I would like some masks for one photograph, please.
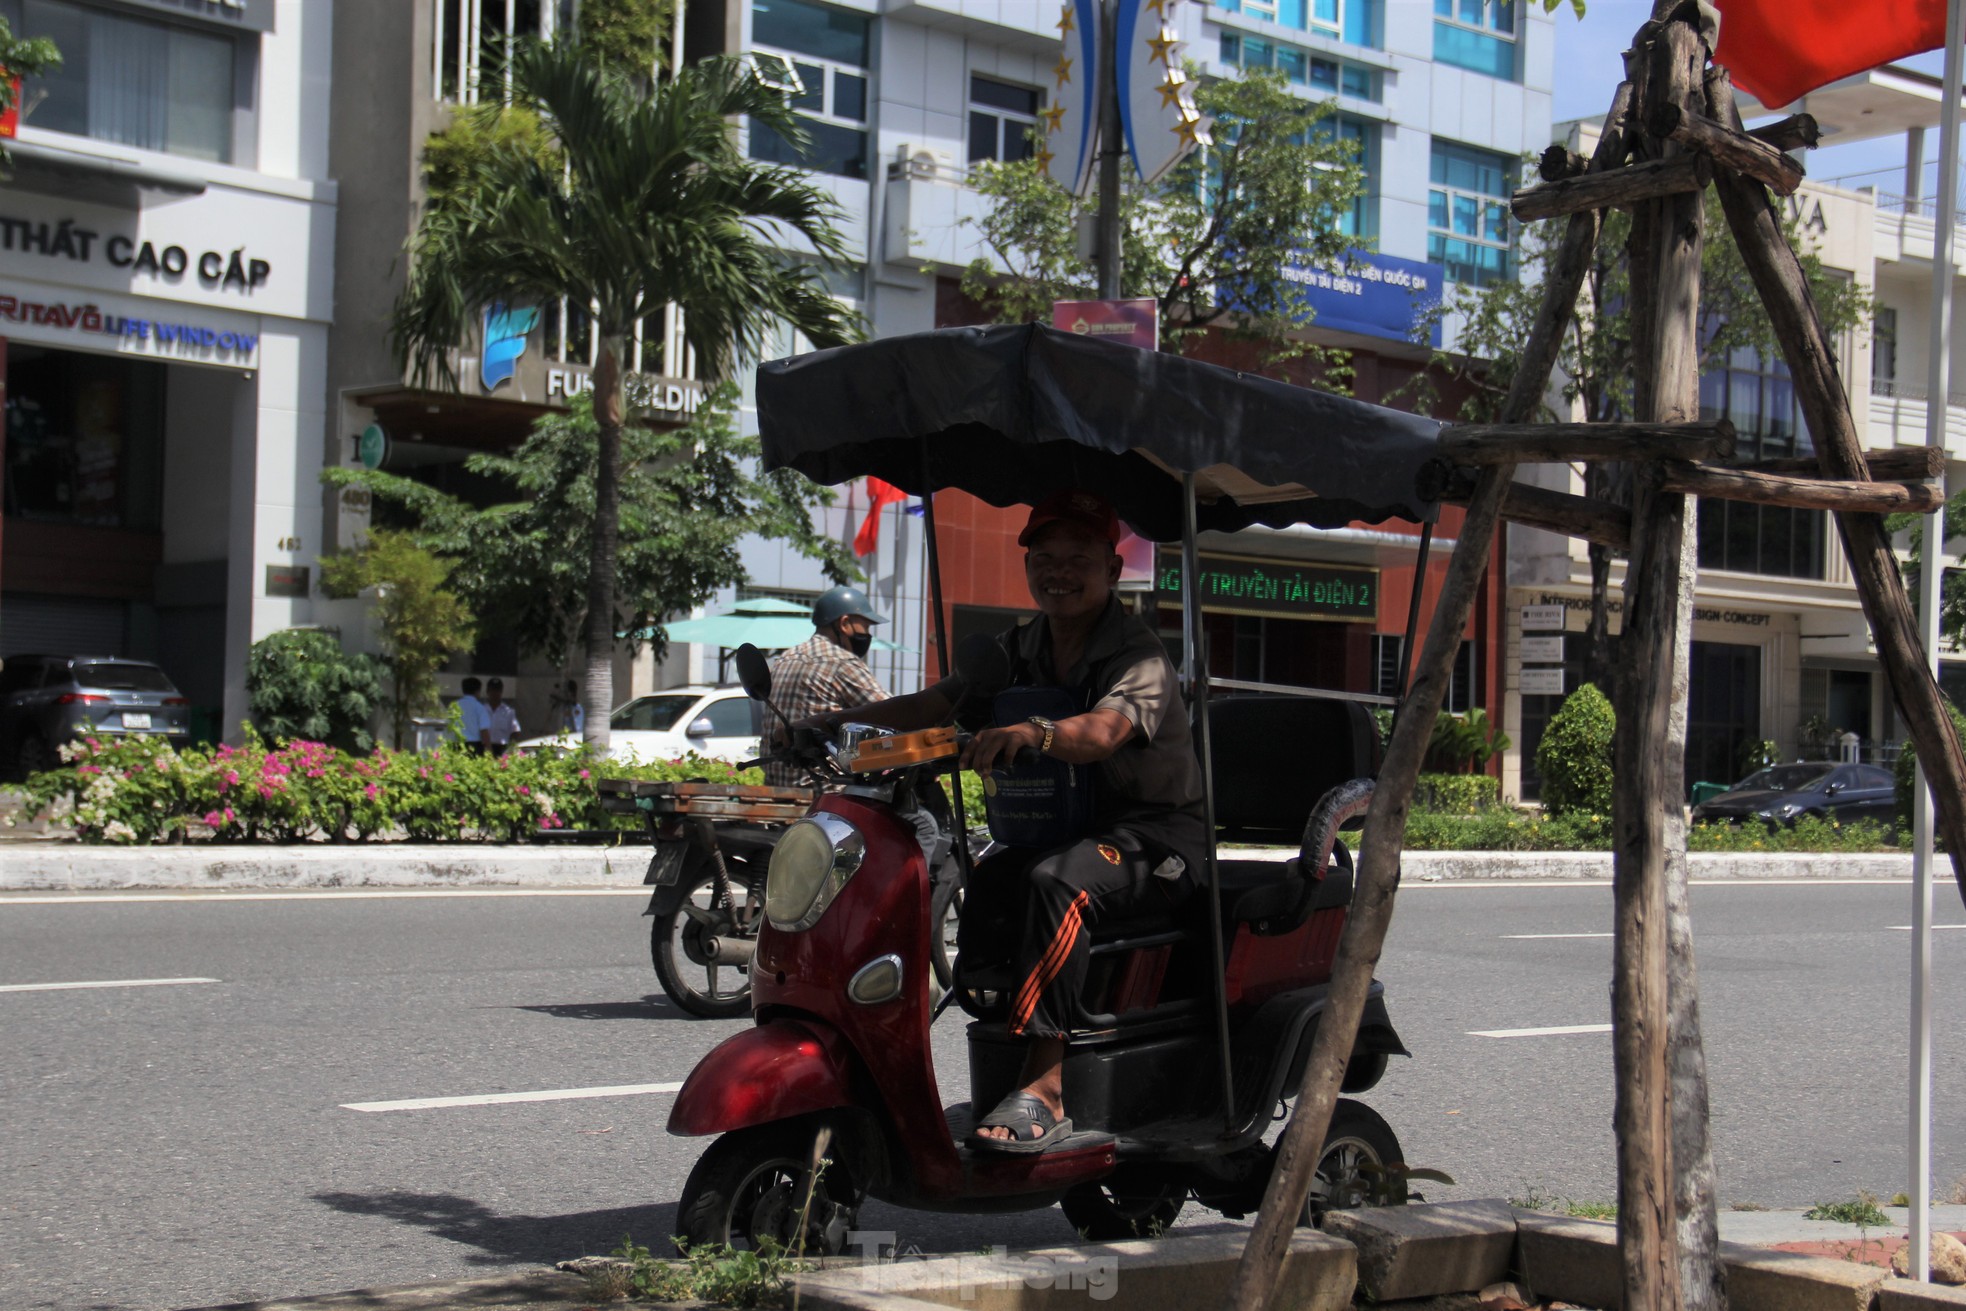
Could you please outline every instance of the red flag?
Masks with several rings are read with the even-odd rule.
[[[868,511],[855,537],[854,548],[856,556],[865,556],[873,553],[878,547],[880,512],[886,504],[905,500],[907,494],[900,489],[879,479],[870,476],[866,480],[870,504]]]
[[[1735,83],[1753,93],[1766,107],[1777,108],[1837,79],[1944,45],[1947,13],[1946,0],[1717,0],[1721,21],[1715,61],[1729,69]]]

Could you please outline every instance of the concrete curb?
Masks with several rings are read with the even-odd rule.
[[[201,844],[134,848],[84,845],[57,841],[0,844],[0,891],[98,891],[155,888],[213,888],[626,887],[640,885],[649,856],[638,834],[615,847],[451,844],[302,844],[290,846]],[[1408,852],[1401,858],[1405,885],[1537,881],[1610,881],[1610,853],[1494,852]],[[1835,855],[1728,853],[1690,856],[1691,877],[1697,880],[1907,880],[1911,872],[1910,854]],[[1238,859],[1288,859],[1295,849],[1241,849],[1229,854]]]

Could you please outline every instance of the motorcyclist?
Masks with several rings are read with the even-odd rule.
[[[1018,540],[1024,548],[1027,585],[1041,613],[998,638],[1011,662],[1010,686],[988,697],[957,675],[853,717],[906,730],[956,720],[976,730],[962,763],[986,777],[993,836],[1013,844],[978,867],[966,897],[961,944],[964,973],[993,954],[1011,959],[1009,1031],[1031,1039],[1017,1088],[979,1122],[971,1143],[990,1150],[1037,1152],[1054,1145],[1072,1131],[1063,1103],[1062,1064],[1066,1034],[1090,1027],[1081,996],[1088,966],[1090,925],[1176,902],[1188,892],[1205,847],[1201,777],[1174,672],[1155,633],[1123,610],[1112,592],[1120,574],[1119,520],[1109,503],[1087,491],[1071,489],[1035,506]],[[1025,747],[1042,753],[1043,765],[1010,768]],[[1047,697],[1060,708],[1048,714],[1028,712]],[[840,717],[822,715],[819,727],[833,727]]]
[[[771,662],[773,700],[787,717],[796,720],[841,714],[888,698],[864,658],[872,644],[872,627],[886,621],[875,613],[866,593],[854,586],[836,586],[816,598],[811,615],[815,633],[807,641],[782,653]],[[773,786],[802,787],[808,782],[804,771],[792,763],[766,763],[766,781]],[[768,750],[777,748],[777,733],[768,733]]]

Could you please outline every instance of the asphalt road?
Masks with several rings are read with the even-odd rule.
[[[625,1232],[656,1248],[673,1227],[674,1201],[701,1144],[666,1136],[667,1092],[408,1110],[351,1111],[347,1104],[676,1082],[737,1023],[694,1022],[671,1009],[654,986],[638,894],[463,896],[333,893],[0,899],[0,1306],[152,1310],[475,1275],[612,1248]],[[1610,939],[1609,932],[1608,887],[1415,885],[1403,894],[1383,969],[1394,1019],[1413,1051],[1367,1099],[1393,1123],[1413,1164],[1447,1169],[1460,1183],[1432,1196],[1612,1197],[1610,1037],[1601,1031],[1487,1038],[1476,1033],[1607,1023]],[[1697,888],[1695,914],[1723,1202],[1799,1205],[1903,1187],[1906,1037],[1909,887],[1729,884]],[[1966,1167],[1966,1059],[1956,1023],[1963,929],[1937,934],[1938,1057],[1935,1171],[1942,1195]],[[869,1205],[861,1222],[929,1251],[1070,1241],[1058,1211],[991,1217],[930,1216]],[[963,1099],[960,1027],[946,1015],[936,1037],[946,1095]],[[20,985],[154,979],[211,980],[108,988],[23,989]],[[1942,887],[1940,922],[1966,923]],[[1184,1223],[1223,1223],[1191,1208]]]

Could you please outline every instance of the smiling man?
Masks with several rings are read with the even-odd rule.
[[[1068,1034],[1093,1027],[1082,997],[1089,957],[1089,931],[1102,920],[1175,905],[1188,894],[1206,842],[1200,773],[1175,675],[1157,635],[1123,610],[1113,591],[1121,570],[1119,520],[1109,503],[1087,491],[1069,489],[1035,506],[1021,534],[1027,584],[1040,613],[999,637],[1010,663],[1010,685],[987,697],[957,676],[854,716],[901,729],[955,721],[976,732],[962,763],[984,776],[993,835],[1009,847],[978,866],[966,896],[960,943],[962,971],[1009,963],[1008,1028],[1030,1041],[1018,1087],[980,1121],[971,1144],[993,1151],[1042,1152],[1072,1132],[1063,1099],[1062,1062]],[[1040,752],[1041,764],[1012,766],[1025,747]]]

